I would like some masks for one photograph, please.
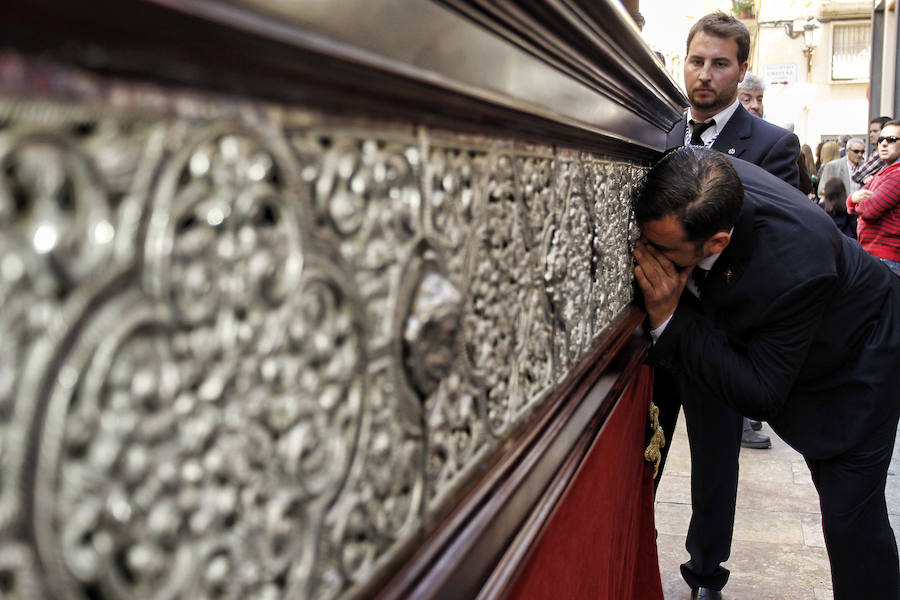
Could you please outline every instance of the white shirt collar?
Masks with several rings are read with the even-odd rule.
[[[737,97],[732,104],[712,117],[715,121],[715,126],[709,130],[715,130],[714,132],[716,136],[720,133],[734,113],[740,103]],[[690,108],[688,115],[688,119],[694,119],[693,110]]]
[[[700,261],[696,266],[707,271],[711,270],[714,264],[718,259],[722,253],[716,253],[705,258]],[[733,235],[734,228],[732,227],[729,232],[729,235]]]
[[[706,271],[711,270],[714,264],[719,257],[721,253],[716,253],[705,258],[698,263],[696,266]]]

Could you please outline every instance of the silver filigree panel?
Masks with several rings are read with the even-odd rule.
[[[524,424],[632,297],[630,196],[645,167],[570,150],[398,124],[343,120],[299,109],[81,77],[76,80],[84,101],[22,100],[9,83],[0,101],[0,596],[14,598],[335,598],[356,596],[410,551],[453,505],[509,433]],[[0,59],[31,69],[21,57]]]

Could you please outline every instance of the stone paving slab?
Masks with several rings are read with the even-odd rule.
[[[833,600],[829,566],[822,533],[818,499],[803,458],[765,426],[763,432],[773,437],[773,448],[769,450],[742,449],[737,507],[731,559],[725,564],[733,573],[724,591],[726,600]],[[657,494],[656,519],[660,568],[666,600],[688,600],[691,592],[680,576],[679,565],[689,558],[683,544],[690,517],[690,455],[682,416],[679,420],[665,472]],[[889,472],[886,498],[895,534],[900,538],[900,433]]]

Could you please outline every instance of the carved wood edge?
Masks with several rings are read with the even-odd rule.
[[[523,432],[512,437],[483,475],[437,529],[427,537],[414,555],[386,582],[373,582],[368,591],[380,600],[394,600],[402,598],[496,598],[508,592],[535,541],[576,475],[592,444],[645,356],[647,345],[640,328],[646,314],[632,304],[611,324],[608,334],[602,337],[552,396],[544,409]]]
[[[639,32],[624,7],[615,2],[607,3],[594,0],[566,0],[553,4],[541,1],[481,0],[438,0],[564,72],[624,106],[631,106],[651,123],[664,129],[671,127],[672,114],[680,115],[686,102],[677,84],[659,64],[658,60],[641,40]]]
[[[299,104],[342,115],[361,115],[402,122],[413,120],[427,126],[477,134],[504,136],[514,135],[532,143],[554,143],[634,161],[653,161],[665,145],[665,134],[680,115],[678,92],[667,94],[668,84],[657,65],[643,65],[639,78],[628,88],[632,95],[613,104],[620,109],[613,116],[590,123],[530,104],[527,98],[505,99],[475,85],[456,84],[455,80],[365,50],[254,10],[251,1],[226,3],[215,0],[95,0],[88,12],[79,5],[59,0],[7,0],[0,23],[0,49],[7,47],[34,53],[104,75],[150,81],[288,104]],[[598,104],[610,100],[599,91],[559,64],[559,59],[548,61],[533,60],[559,72],[563,81],[592,92]]]

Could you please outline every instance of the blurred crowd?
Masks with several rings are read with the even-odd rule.
[[[828,213],[840,231],[850,237],[858,240],[865,250],[885,263],[895,274],[900,275],[900,169],[900,123],[888,116],[881,116],[871,120],[868,126],[868,140],[846,134],[818,142],[814,153],[809,144],[803,144],[798,157],[799,189]],[[738,98],[745,109],[754,116],[764,118],[764,102],[765,82],[757,75],[748,72],[738,87]]]

